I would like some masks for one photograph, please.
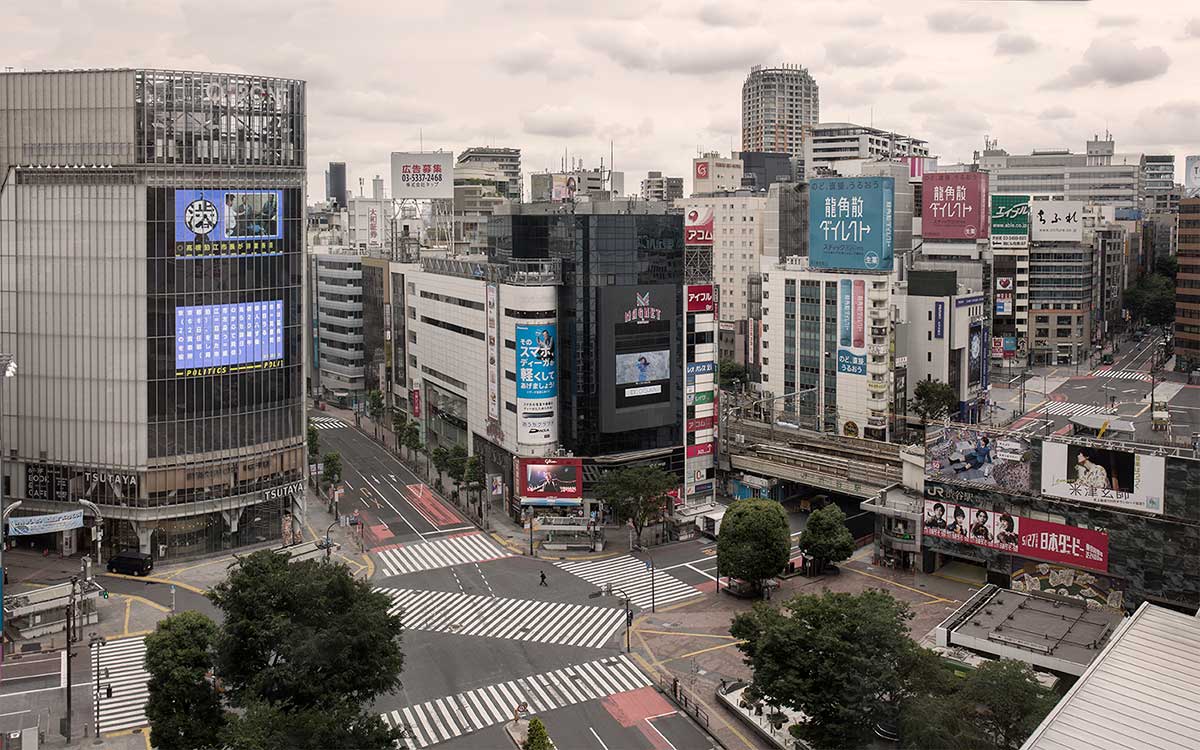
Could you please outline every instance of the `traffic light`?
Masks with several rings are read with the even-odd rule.
[[[634,615],[633,611],[629,608],[626,612],[626,621],[627,627],[631,627],[633,623]]]
[[[100,594],[103,599],[107,600],[109,597],[109,592],[106,590],[101,590]]]

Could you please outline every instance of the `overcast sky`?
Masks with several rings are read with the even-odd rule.
[[[914,0],[787,0],[783,2],[682,0],[434,0],[383,2],[323,0],[210,0],[189,4],[176,0],[44,0],[5,7],[0,65],[31,69],[134,66],[256,73],[308,80],[309,198],[322,198],[327,161],[347,161],[351,186],[378,173],[388,179],[388,153],[419,148],[460,150],[476,144],[522,148],[525,173],[560,166],[565,151],[594,167],[615,143],[616,166],[632,191],[650,168],[688,177],[696,150],[740,150],[740,89],[751,65],[789,63],[807,66],[820,84],[821,120],[865,123],[926,139],[943,163],[968,160],[988,134],[1012,154],[1059,146],[1081,151],[1089,136],[1111,130],[1119,150],[1177,154],[1177,180],[1182,178],[1182,155],[1200,152],[1200,6],[1193,0],[1058,2]]]

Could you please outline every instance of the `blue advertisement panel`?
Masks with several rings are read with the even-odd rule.
[[[687,364],[686,373],[689,379],[694,379],[696,375],[706,374],[710,374],[714,372],[714,363],[710,361],[708,362],[695,362]]]
[[[195,306],[183,306],[175,308],[175,376],[226,374],[281,366],[284,354],[284,307],[282,299],[251,302]]]
[[[893,267],[893,221],[894,179],[890,177],[865,177],[861,178],[818,178],[810,181],[809,232],[809,259],[811,268],[880,271],[891,271]]]
[[[939,339],[943,339],[945,334],[945,310],[946,306],[943,301],[936,301],[934,304],[934,338]]]
[[[517,397],[524,399],[552,398],[557,396],[556,337],[556,324],[545,324],[541,325],[516,325],[517,368]]]
[[[282,254],[283,224],[280,209],[282,202],[282,190],[181,190],[174,190],[175,205],[174,224],[175,258],[235,258]]]

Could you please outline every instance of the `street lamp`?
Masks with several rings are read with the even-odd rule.
[[[326,561],[330,561],[332,545],[331,540],[331,530],[339,522],[335,519],[327,528],[325,538],[325,557]]]
[[[19,503],[15,503],[7,509],[4,506],[4,452],[6,448],[0,440],[0,602],[3,597],[3,566],[2,553],[5,545],[4,534],[4,520],[7,516]],[[11,354],[0,353],[0,370],[3,374],[0,378],[0,438],[3,434],[4,400],[4,384],[8,378],[14,377],[17,372],[17,363]],[[3,632],[3,611],[0,607],[0,632]]]

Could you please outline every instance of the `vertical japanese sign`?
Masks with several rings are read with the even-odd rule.
[[[539,325],[518,325],[515,330],[517,363],[518,441],[524,444],[550,444],[557,440],[557,370],[556,359],[557,347],[556,324],[547,323]]]
[[[934,306],[934,329],[933,334],[935,339],[943,339],[945,336],[945,312],[946,306],[944,301],[935,301]]]
[[[861,280],[841,279],[839,283],[838,319],[839,345],[837,356],[837,372],[855,375],[866,375],[866,361],[864,323],[865,311],[865,282]]]
[[[984,213],[987,202],[988,174],[980,172],[926,173],[923,177],[922,208],[922,232],[925,239],[973,240],[988,236],[987,218]]]
[[[894,177],[869,177],[855,179],[821,178],[810,181],[809,232],[809,247],[810,267],[816,269],[838,269],[888,271],[893,269],[893,221]]]
[[[1065,241],[1078,242],[1082,241],[1082,216],[1083,201],[1062,201],[1032,200],[1030,206],[1031,239],[1035,241]]]
[[[367,242],[369,246],[377,247],[381,245],[379,234],[379,224],[378,207],[374,206],[370,206],[367,210]]]
[[[1030,224],[1030,195],[996,195],[991,197],[990,227],[992,248],[1008,248],[1019,249],[1028,247]]]
[[[498,338],[498,285],[494,283],[488,283],[486,291],[486,319],[487,325],[486,338],[487,344],[485,348],[487,359],[486,367],[487,381],[488,415],[489,419],[498,422],[500,418],[499,355]]]

